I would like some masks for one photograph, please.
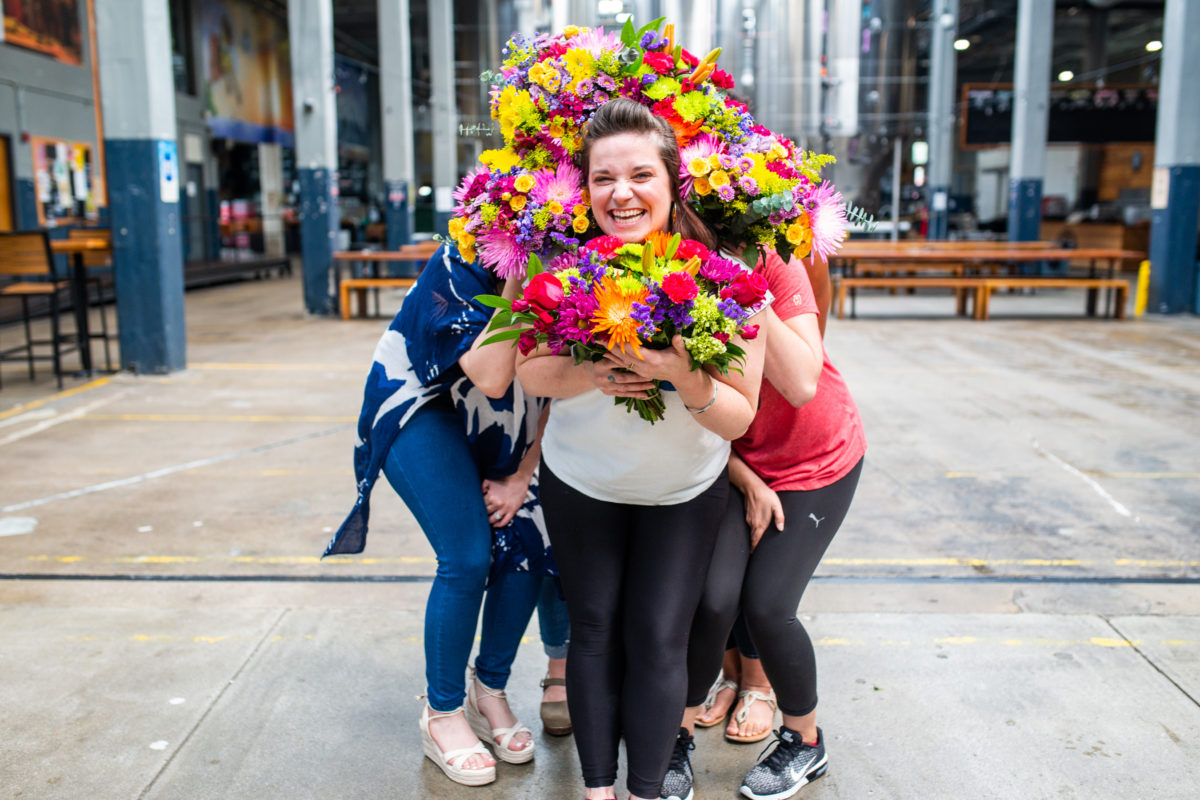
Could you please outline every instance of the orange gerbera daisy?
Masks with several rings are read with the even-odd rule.
[[[635,356],[640,357],[638,330],[641,323],[632,316],[634,302],[644,302],[649,294],[646,286],[623,287],[606,275],[595,289],[595,298],[598,304],[592,318],[595,333],[608,333],[608,348],[611,352],[619,347],[624,355],[626,343],[630,345]]]
[[[667,249],[674,235],[659,231],[653,231],[646,235],[645,244],[652,246],[655,256],[662,257],[666,255]]]

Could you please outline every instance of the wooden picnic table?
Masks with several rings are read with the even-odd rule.
[[[387,287],[410,287],[416,282],[416,276],[378,276],[378,269],[381,264],[400,263],[417,264],[416,274],[441,245],[436,240],[401,246],[398,250],[381,250],[367,249],[335,252],[332,256],[334,264],[339,297],[339,306],[342,319],[350,319],[350,293],[353,289],[358,297],[359,315],[366,316],[366,293],[368,289],[378,290]],[[365,275],[342,277],[342,264],[362,263]],[[376,290],[376,315],[379,311],[378,294]]]
[[[1118,263],[1124,260],[1141,260],[1146,256],[1142,252],[1113,248],[1064,248],[1035,243],[926,242],[922,246],[893,243],[853,242],[846,243],[830,261],[832,265],[840,265],[843,279],[839,288],[843,294],[848,286],[851,298],[851,316],[855,315],[855,302],[858,285],[883,286],[879,282],[867,284],[856,278],[857,271],[939,273],[940,277],[965,277],[969,270],[981,271],[989,266],[1001,265],[1010,269],[1019,264],[1064,260],[1081,260],[1090,262],[1087,276],[1078,276],[1082,288],[1084,279],[1090,279],[1095,287],[1101,277],[1097,266],[1099,262],[1107,262],[1106,280],[1113,281]],[[911,275],[907,279],[897,278],[887,284],[893,288],[919,288],[923,282],[921,275]],[[1005,287],[1038,286],[1038,276],[1011,276]],[[1087,311],[1089,316],[1095,316],[1097,288],[1089,288]],[[1114,284],[1106,283],[1106,314],[1111,304]],[[1056,276],[1057,285],[1070,285],[1071,276]]]

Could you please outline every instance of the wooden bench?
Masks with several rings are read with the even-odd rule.
[[[955,289],[957,312],[960,316],[967,314],[967,298],[970,293],[974,292],[974,313],[977,319],[983,302],[986,278],[978,277],[946,276],[926,276],[922,277],[902,276],[877,277],[873,276],[842,276],[834,278],[836,290],[836,314],[839,319],[845,318],[845,297],[848,289],[863,288],[876,288],[901,289],[926,287],[931,288],[948,288]]]
[[[859,276],[842,276],[834,279],[836,288],[836,312],[838,318],[845,318],[845,298],[848,289],[865,288],[911,289],[920,288],[949,288],[955,291],[958,315],[967,314],[967,297],[974,293],[973,319],[986,321],[989,317],[989,302],[992,291],[999,289],[1038,288],[1058,288],[1085,289],[1089,291],[1087,309],[1088,316],[1095,315],[1096,293],[1101,289],[1115,290],[1115,303],[1112,311],[1114,318],[1123,319],[1129,290],[1129,281],[1122,279],[1081,276],[1077,277],[1049,277],[1027,276],[998,277],[972,276],[965,277],[907,276],[873,277]]]
[[[1011,277],[992,277],[984,279],[986,289],[978,296],[975,319],[985,320],[989,318],[989,302],[992,290],[999,289],[1039,288],[1083,288],[1089,290],[1086,311],[1089,316],[1095,316],[1096,296],[1099,289],[1113,289],[1115,296],[1115,302],[1112,307],[1112,316],[1117,319],[1124,319],[1126,303],[1129,291],[1129,281],[1125,279],[1092,277],[1056,277],[1015,276]]]
[[[351,317],[350,300],[350,290],[356,290],[359,298],[359,310],[360,316],[366,316],[366,297],[365,293],[367,289],[389,288],[407,288],[413,286],[417,279],[413,277],[353,277],[343,279],[339,285],[341,318],[346,321]]]

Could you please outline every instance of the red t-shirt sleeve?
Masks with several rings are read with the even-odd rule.
[[[767,280],[774,298],[772,308],[781,320],[786,320],[804,313],[819,313],[813,290],[804,266],[799,261],[791,260],[784,262],[775,251],[769,251],[763,266],[763,273]]]

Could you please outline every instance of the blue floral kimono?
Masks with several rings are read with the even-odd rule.
[[[376,347],[372,366],[367,377],[353,458],[359,497],[326,549],[324,556],[363,552],[367,533],[370,495],[398,432],[422,405],[446,394],[462,417],[464,434],[470,444],[481,478],[499,478],[513,474],[537,437],[538,420],[548,401],[526,395],[515,380],[501,399],[490,399],[467,378],[457,362],[491,320],[493,310],[473,300],[477,295],[496,293],[493,279],[483,266],[465,263],[453,247],[443,246],[434,254]],[[556,575],[538,495],[536,473],[522,507],[507,528],[493,530],[491,581],[510,570]]]

